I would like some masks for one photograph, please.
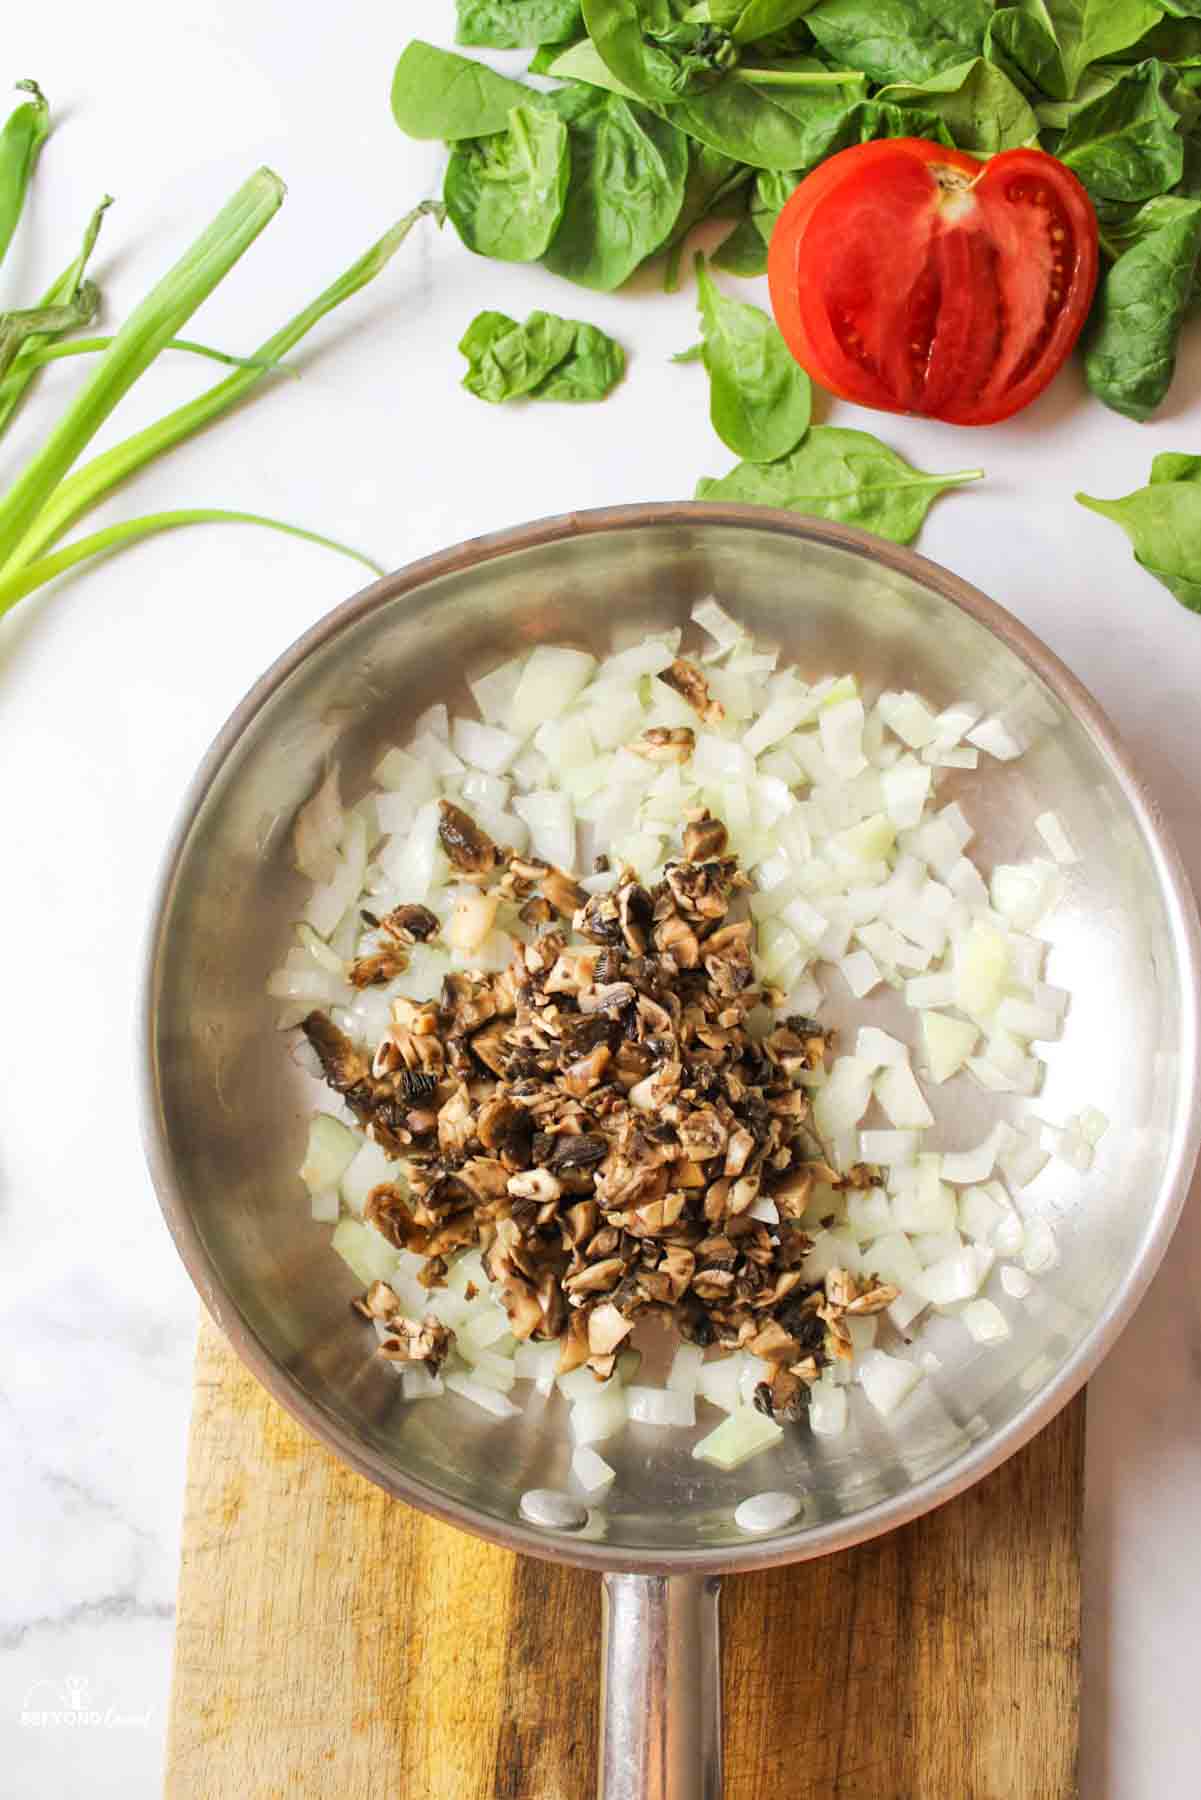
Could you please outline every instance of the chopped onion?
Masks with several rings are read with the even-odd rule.
[[[422,1364],[416,1363],[403,1366],[401,1372],[403,1398],[407,1402],[425,1400],[439,1397],[445,1392],[443,1378],[437,1374],[433,1374]]]
[[[860,1156],[864,1162],[895,1167],[912,1163],[917,1153],[918,1138],[915,1130],[866,1130],[859,1133]]]
[[[897,828],[912,828],[919,824],[931,790],[932,774],[930,767],[903,758],[899,763],[882,774],[881,781],[885,808],[889,817]]]
[[[667,1379],[666,1386],[669,1391],[691,1396],[696,1393],[704,1360],[704,1349],[691,1344],[681,1343],[676,1350]]]
[[[1003,1029],[1022,1037],[1042,1040],[1058,1038],[1060,1030],[1060,1017],[1053,1011],[1018,999],[1008,995],[1001,1001],[996,1014],[998,1023]]]
[[[880,1415],[887,1416],[894,1412],[922,1378],[922,1371],[910,1363],[873,1348],[862,1357],[859,1373],[860,1383],[868,1400]]]
[[[323,1223],[335,1223],[339,1217],[340,1207],[338,1188],[333,1184],[323,1189],[311,1190],[311,1216],[315,1221]]]
[[[332,1248],[341,1256],[365,1288],[377,1280],[388,1280],[397,1266],[398,1256],[394,1248],[372,1227],[356,1219],[343,1217],[334,1229],[331,1241]]]
[[[1011,1334],[1007,1320],[996,1304],[985,1297],[971,1301],[961,1309],[959,1318],[975,1341],[984,1344],[1005,1341]]]
[[[976,1026],[931,1010],[921,1012],[921,1024],[931,1079],[937,1084],[945,1082],[963,1066],[978,1040],[979,1034]]]
[[[570,1425],[573,1443],[578,1447],[604,1441],[622,1429],[628,1417],[625,1389],[611,1380],[597,1393],[579,1401],[571,1408]]]
[[[825,708],[820,712],[819,727],[822,748],[831,767],[843,780],[853,778],[868,767],[862,748],[864,710],[861,701],[856,697]]]
[[[990,1015],[1000,1003],[1008,973],[1009,964],[1007,943],[1003,934],[981,923],[975,923],[965,940],[956,946],[955,969],[958,1003],[971,1015]]]
[[[455,718],[451,734],[451,743],[456,754],[472,768],[498,776],[509,768],[521,750],[521,741],[515,735],[493,726],[462,718]]]
[[[596,659],[591,654],[563,647],[539,645],[531,653],[523,668],[507,713],[508,729],[522,739],[529,737],[545,719],[560,717],[590,681],[596,666]]]
[[[933,1305],[944,1306],[972,1297],[977,1293],[980,1282],[979,1272],[973,1248],[969,1245],[946,1256],[924,1268],[915,1286]]]
[[[998,1156],[1016,1143],[1016,1135],[1007,1123],[999,1121],[979,1145],[968,1151],[943,1153],[941,1177],[949,1182],[961,1185],[977,1185],[987,1180],[991,1175]]]
[[[388,1158],[380,1146],[372,1139],[364,1139],[359,1144],[356,1152],[342,1173],[340,1184],[341,1198],[354,1214],[361,1216],[369,1193],[377,1186],[397,1179],[398,1171],[396,1162]]]
[[[616,1471],[594,1451],[585,1445],[579,1445],[573,1452],[571,1463],[572,1474],[586,1493],[595,1493],[608,1487],[615,1478]]]
[[[740,1388],[741,1355],[735,1354],[704,1363],[698,1372],[697,1391],[702,1398],[730,1413],[741,1404]]]
[[[1025,1222],[1022,1244],[1021,1258],[1024,1269],[1031,1274],[1041,1273],[1055,1266],[1059,1259],[1058,1247],[1053,1229],[1047,1220],[1037,1215]]]
[[[859,950],[840,958],[838,965],[853,995],[857,998],[862,998],[879,986],[883,978],[874,958],[868,950]]]
[[[530,828],[532,852],[558,868],[570,870],[575,862],[575,826],[570,802],[566,795],[548,790],[517,797],[514,801],[514,811]]]
[[[894,1126],[900,1129],[925,1129],[934,1123],[933,1116],[908,1062],[888,1065],[876,1074],[873,1084],[873,1092]]]
[[[299,1170],[300,1176],[312,1195],[336,1187],[358,1152],[361,1140],[357,1134],[328,1114],[317,1112],[310,1122],[305,1158]]]
[[[971,1241],[989,1245],[992,1241],[994,1232],[1006,1213],[1006,1209],[1000,1205],[983,1185],[974,1185],[966,1188],[959,1197],[958,1208],[958,1222],[960,1231]]]
[[[694,1446],[692,1453],[694,1458],[711,1462],[722,1469],[732,1470],[762,1451],[779,1443],[783,1436],[783,1428],[751,1406],[743,1406],[732,1412],[716,1429]]]
[[[1086,1142],[1093,1147],[1098,1145],[1108,1129],[1109,1122],[1105,1115],[1097,1109],[1090,1106],[1083,1109],[1077,1118],[1077,1125]]]
[[[912,749],[921,749],[939,734],[937,720],[919,697],[911,693],[886,693],[882,693],[877,703],[880,714],[889,729]]]
[[[316,884],[328,884],[334,877],[344,817],[339,792],[339,777],[337,765],[332,763],[319,787],[299,811],[294,825],[293,840],[296,869]]]
[[[481,1409],[499,1418],[506,1419],[516,1416],[520,1409],[507,1399],[505,1395],[494,1388],[460,1373],[452,1373],[444,1377],[444,1388],[459,1395]]]
[[[924,1296],[910,1289],[902,1291],[886,1310],[887,1318],[896,1330],[901,1333],[906,1332],[915,1320],[927,1309],[929,1304]]]
[[[706,660],[713,655],[723,655],[735,648],[744,636],[743,630],[721,606],[712,595],[694,604],[690,616],[714,641],[715,650],[706,653]]]
[[[1006,1294],[1016,1299],[1024,1299],[1031,1293],[1033,1285],[1029,1276],[1025,1271],[1013,1265],[1005,1264],[999,1270],[1000,1283]]]
[[[695,1409],[693,1393],[687,1391],[660,1389],[636,1384],[625,1390],[629,1417],[634,1422],[660,1427],[685,1427],[695,1425]]]
[[[851,1189],[847,1196],[847,1226],[860,1242],[869,1242],[894,1230],[895,1222],[890,1199],[881,1188],[875,1187],[868,1189]],[[870,1251],[861,1253],[864,1264],[870,1262]]]
[[[560,1345],[558,1339],[551,1342],[522,1341],[517,1344],[514,1359],[515,1376],[519,1380],[531,1380],[541,1394],[549,1394],[554,1388],[556,1367],[560,1354]]]
[[[855,1128],[871,1102],[873,1069],[855,1057],[845,1056],[835,1060],[828,1079],[820,1091],[814,1105],[814,1117],[818,1130],[826,1137]]]
[[[1006,761],[1016,759],[1021,753],[1021,746],[997,717],[984,720],[967,734],[967,741],[996,759]]]
[[[907,1062],[909,1055],[907,1046],[884,1031],[872,1026],[865,1026],[858,1029],[855,1047],[855,1057],[862,1062],[871,1063],[874,1069]]]
[[[950,972],[939,972],[933,975],[913,977],[906,982],[904,992],[906,1004],[913,1009],[928,1009],[954,1004],[957,996],[957,984],[955,976]]]
[[[864,1268],[885,1281],[903,1290],[916,1288],[922,1272],[922,1266],[908,1238],[898,1231],[880,1237],[861,1255]],[[919,1310],[927,1303],[923,1298]]]
[[[848,1399],[844,1388],[820,1380],[811,1388],[808,1421],[811,1431],[818,1436],[831,1437],[840,1435],[846,1428],[848,1417]]]
[[[941,1181],[939,1173],[940,1158],[923,1156],[912,1170],[894,1171],[893,1209],[898,1228],[903,1232],[926,1231],[949,1231],[956,1228],[956,1208],[953,1190]]]

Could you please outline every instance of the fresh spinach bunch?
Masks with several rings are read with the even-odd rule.
[[[1118,500],[1106,501],[1077,492],[1078,503],[1120,525],[1130,539],[1136,560],[1165,585],[1183,606],[1201,613],[1201,456],[1166,451],[1153,458],[1149,484]]]
[[[539,311],[532,312],[522,324],[500,312],[491,310],[479,313],[470,323],[458,346],[470,364],[461,384],[479,398],[495,404],[521,398],[576,402],[602,400],[625,373],[625,355],[619,344],[593,324]]]

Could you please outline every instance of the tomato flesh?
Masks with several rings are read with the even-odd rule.
[[[964,425],[1005,419],[1033,400],[1058,372],[1082,329],[1095,289],[1098,263],[1097,224],[1087,193],[1068,169],[1041,150],[1008,150],[983,163],[962,152],[920,139],[894,139],[855,147],[833,156],[800,184],[779,216],[769,250],[769,282],[776,321],[793,354],[819,384],[840,396],[877,409],[917,413]]]

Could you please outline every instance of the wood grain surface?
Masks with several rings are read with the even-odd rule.
[[[273,1403],[206,1319],[200,1337],[188,1473],[166,1796],[178,1800],[589,1800],[594,1790],[599,1578],[501,1551],[406,1508],[339,1464]],[[727,1579],[723,1596],[727,1800],[1067,1800],[1076,1793],[1079,1650],[1079,1553],[1084,1415],[1083,1395],[1026,1449],[966,1495],[887,1537],[823,1560]]]

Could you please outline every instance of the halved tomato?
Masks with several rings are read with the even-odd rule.
[[[1063,164],[1039,149],[1006,151],[983,163],[970,155],[921,138],[877,141],[837,153],[802,181],[777,220],[769,251],[769,282],[775,319],[794,356],[823,388],[866,406],[974,425],[1005,419],[1033,400],[1053,378],[1072,349],[1087,316],[1097,279],[1098,235],[1095,214],[1083,186]]]

